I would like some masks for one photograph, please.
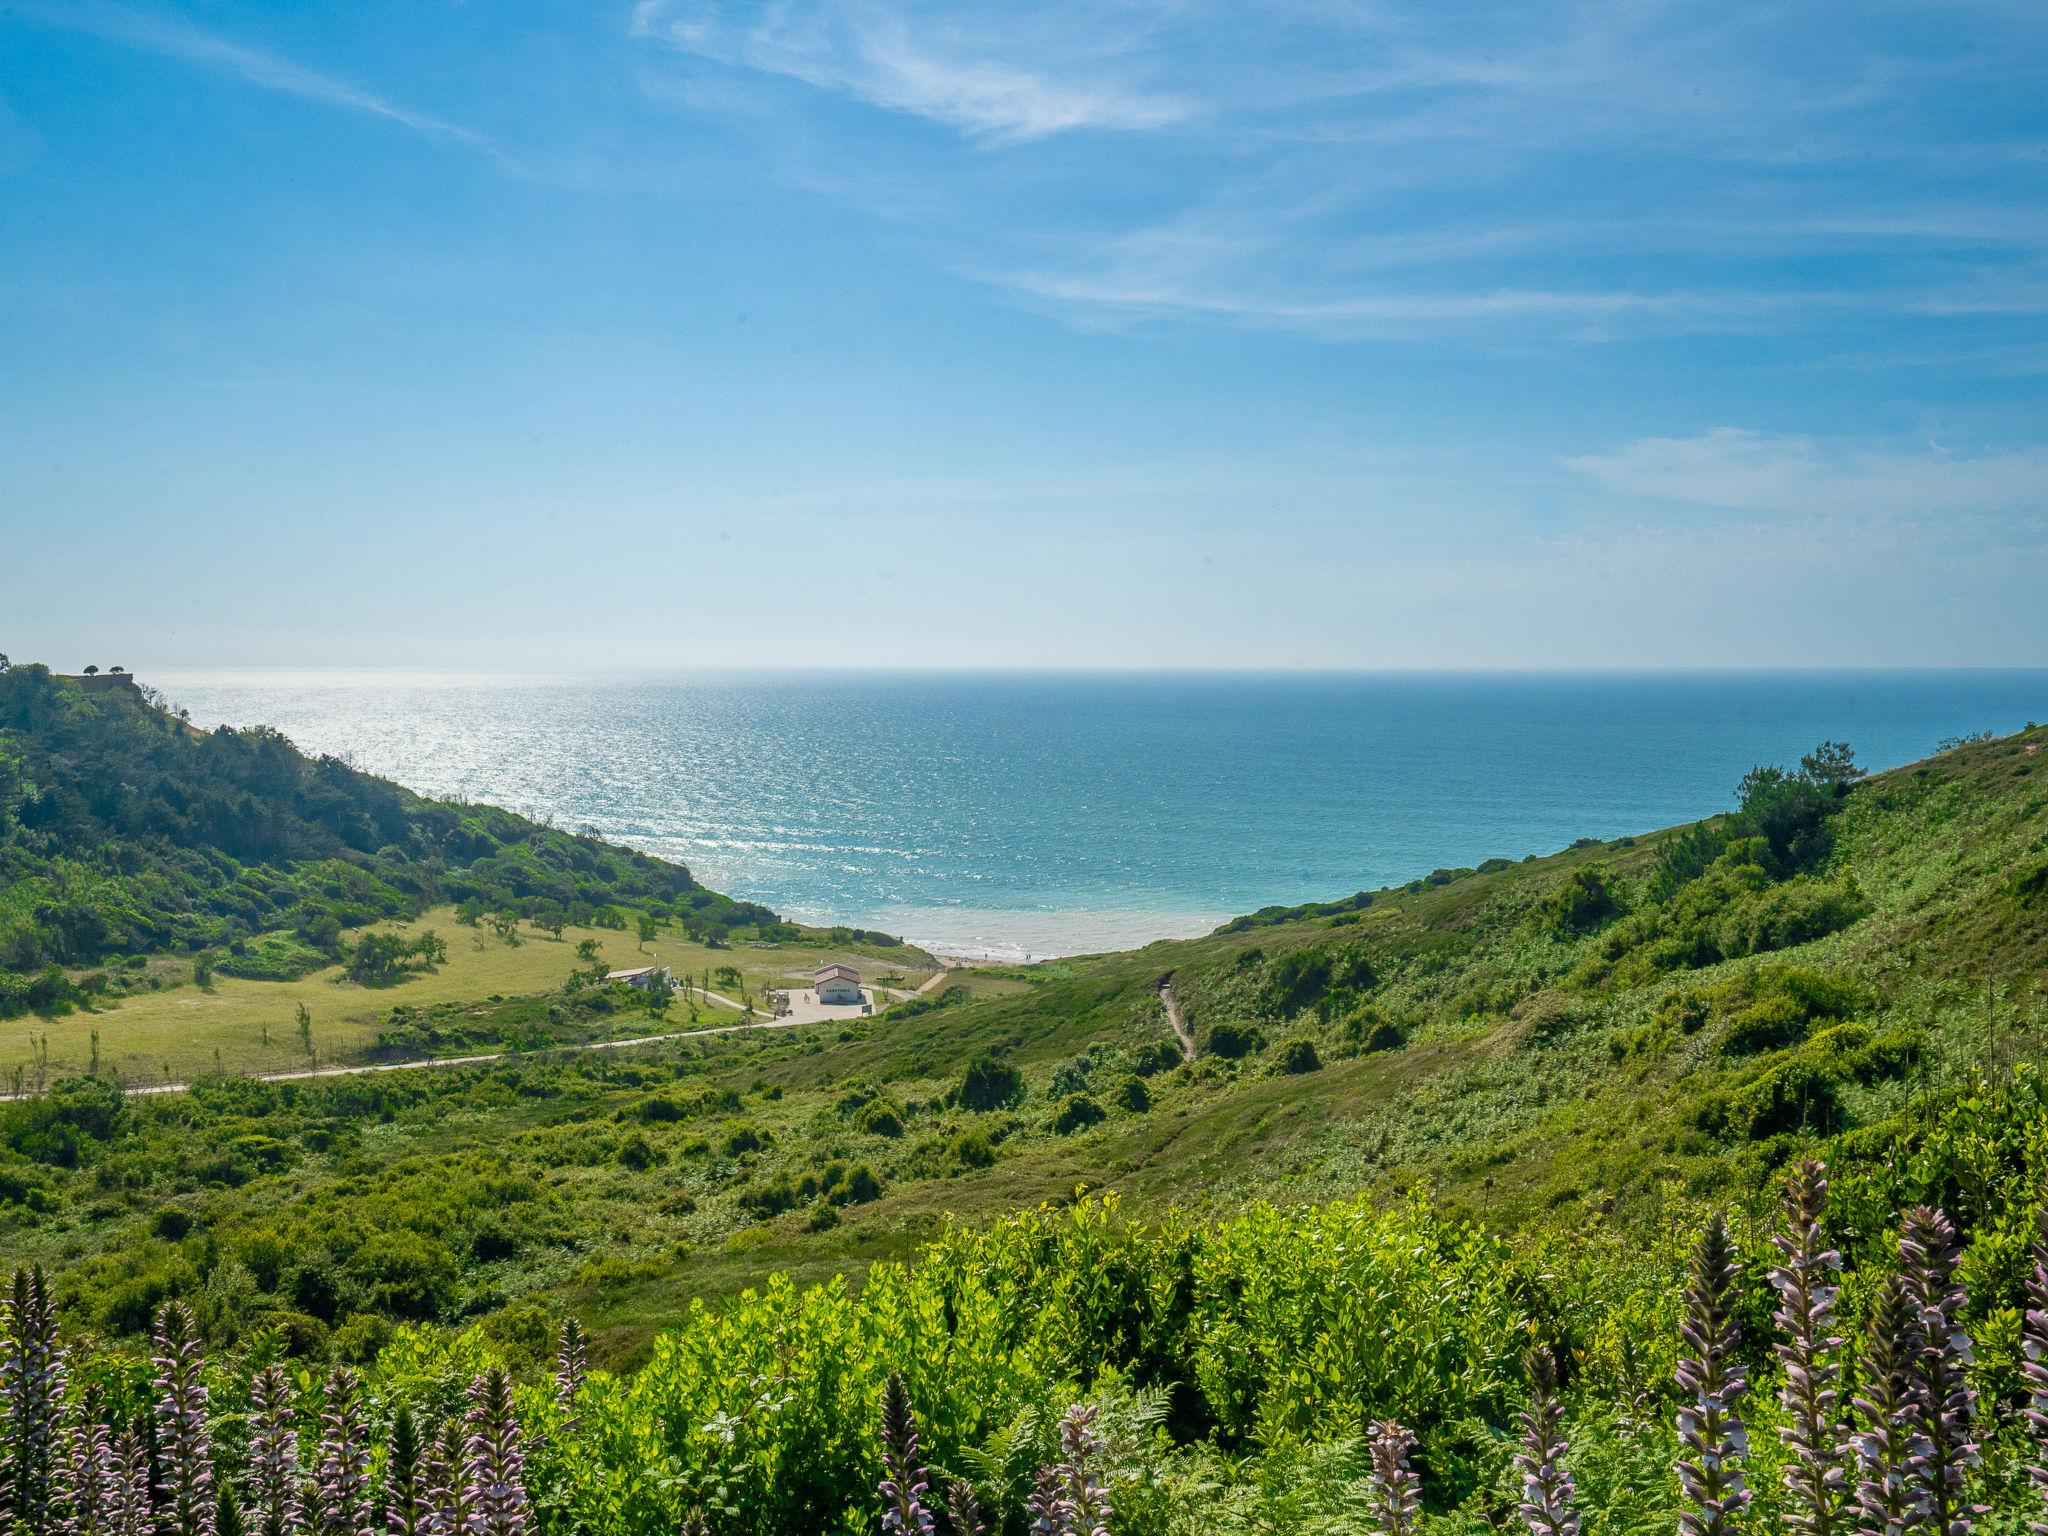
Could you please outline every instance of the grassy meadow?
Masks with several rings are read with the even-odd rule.
[[[392,1008],[484,1004],[559,992],[580,963],[577,946],[588,941],[612,969],[660,963],[699,981],[712,974],[712,990],[741,1002],[741,991],[758,1004],[766,988],[807,980],[815,967],[839,960],[862,969],[864,976],[899,974],[913,988],[933,973],[935,963],[914,948],[831,944],[820,936],[790,944],[745,941],[713,948],[691,941],[671,924],[643,942],[631,931],[567,924],[558,935],[521,920],[501,933],[488,924],[466,925],[445,905],[412,920],[373,924],[364,931],[408,938],[434,932],[445,945],[446,960],[383,987],[355,984],[338,963],[291,980],[250,980],[216,972],[201,986],[190,958],[151,957],[127,976],[128,993],[52,1019],[26,1018],[0,1021],[0,1083],[22,1073],[24,1087],[89,1070],[96,1036],[100,1068],[132,1086],[180,1082],[215,1073],[253,1075],[366,1061]],[[619,1034],[734,1023],[737,1012],[699,998],[680,998],[659,1025],[641,1019]],[[729,966],[743,978],[736,989],[714,979]],[[309,1015],[311,1050],[301,1040],[298,1009]]]

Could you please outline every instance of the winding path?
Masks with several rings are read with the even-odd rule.
[[[1171,986],[1171,974],[1161,978],[1158,984],[1159,995],[1168,1020],[1177,1038],[1185,1063],[1192,1064],[1196,1058],[1196,1045]]]

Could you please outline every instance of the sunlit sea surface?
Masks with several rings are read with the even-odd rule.
[[[1220,675],[695,674],[591,678],[262,671],[142,674],[201,724],[273,724],[309,752],[334,754],[429,794],[492,802],[684,861],[706,884],[806,921],[877,926],[947,951],[1007,958],[1103,950],[1196,933],[1262,905],[1331,898],[1496,856],[1515,857],[1688,820],[1728,807],[1736,778],[1755,762],[1789,762],[1824,736],[1849,740],[1873,769],[1926,756],[1942,738],[2048,718],[2048,671],[1951,671],[1784,674]]]

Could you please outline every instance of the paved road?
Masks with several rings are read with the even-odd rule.
[[[302,1081],[348,1076],[465,1066],[528,1057],[542,1057],[569,1051],[596,1051],[611,1050],[755,1030],[791,1028],[805,1020],[762,1021],[673,1032],[656,1035],[546,1047],[532,1052],[506,1051],[452,1057],[422,1058],[396,1062],[335,1066],[256,1074],[251,1080],[262,1082]],[[170,1083],[123,1089],[128,1096],[149,1096],[189,1091],[190,1083]],[[39,1097],[37,1093],[0,1094],[0,1102]]]

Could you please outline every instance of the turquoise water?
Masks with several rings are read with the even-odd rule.
[[[1926,756],[1943,737],[2048,718],[2048,671],[1582,675],[704,675],[587,679],[280,672],[144,675],[202,723],[272,723],[309,751],[333,753],[427,793],[494,802],[684,860],[708,884],[803,919],[878,926],[958,952],[1045,956],[1197,933],[1262,904],[1331,898],[1450,867],[1650,829],[1727,808],[1735,780],[1755,762],[1789,762],[1823,736],[1850,740],[1873,769]]]

